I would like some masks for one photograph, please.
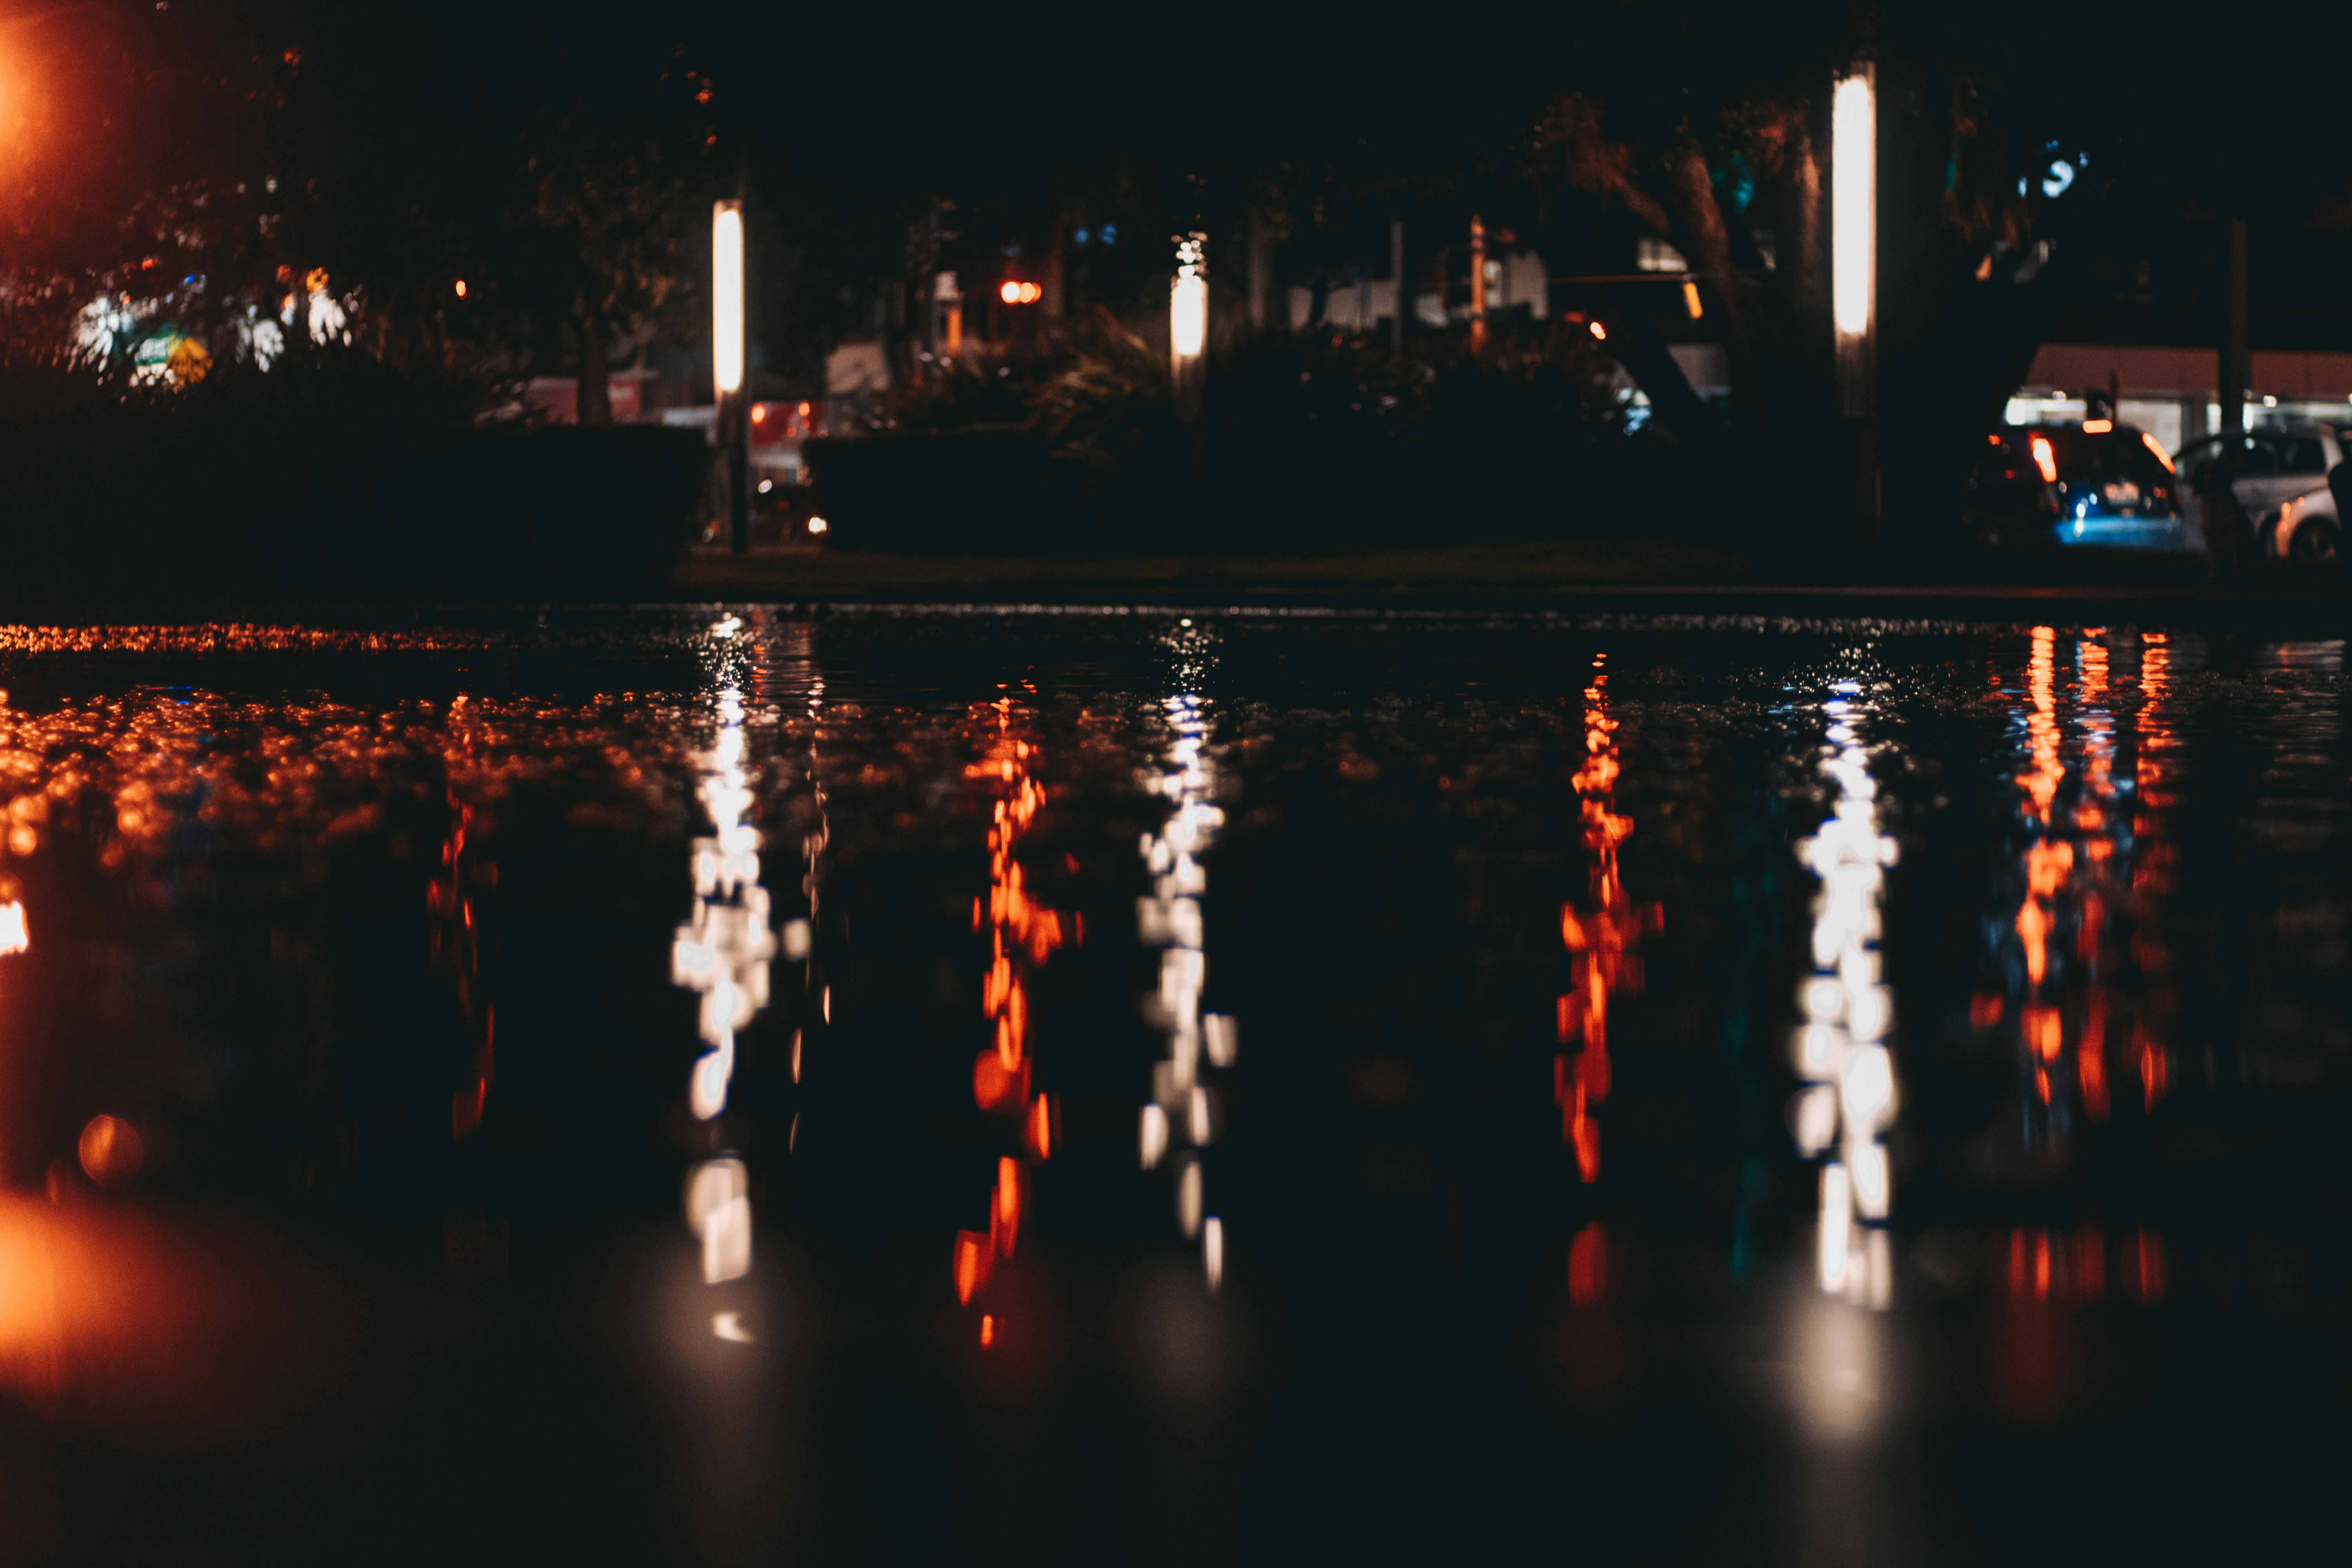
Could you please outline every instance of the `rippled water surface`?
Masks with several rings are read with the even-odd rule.
[[[2352,1046],[2344,990],[2352,790],[2342,643],[2109,628],[1645,623],[1368,615],[784,612],[719,608],[548,616],[372,636],[284,627],[0,631],[0,1555],[25,1562],[1308,1562],[1338,1560],[1840,1563],[2109,1561],[2276,1542],[2324,1521],[2352,1448]]]

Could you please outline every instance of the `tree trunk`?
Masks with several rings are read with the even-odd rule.
[[[609,426],[613,422],[610,392],[609,345],[604,323],[591,320],[580,325],[580,357],[576,412],[578,422],[583,426]]]

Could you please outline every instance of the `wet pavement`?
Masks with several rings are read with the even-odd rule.
[[[720,606],[548,614],[368,632],[248,626],[0,631],[0,1555],[28,1562],[1302,1562],[1327,1558],[1876,1563],[2117,1560],[2283,1546],[2329,1522],[2352,1394],[2352,1037],[2344,986],[2352,805],[2342,640],[2067,626],[1379,612],[782,611]]]

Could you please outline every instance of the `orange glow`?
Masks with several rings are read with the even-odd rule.
[[[2086,1115],[2095,1122],[2107,1121],[2110,1106],[2105,1051],[2105,992],[2095,986],[2089,994],[2082,1036],[2077,1045],[2076,1063],[2079,1085]]]
[[[2052,444],[2045,436],[2034,435],[2030,443],[2032,458],[2045,483],[2057,483],[2058,473]]]
[[[1639,993],[1643,987],[1643,960],[1632,951],[1645,930],[1655,931],[1661,923],[1655,906],[1636,910],[1623,889],[1618,871],[1618,847],[1633,830],[1631,819],[1613,811],[1613,792],[1621,769],[1615,734],[1618,725],[1610,710],[1604,658],[1597,657],[1591,684],[1584,690],[1584,761],[1570,782],[1578,792],[1589,860],[1589,899],[1594,908],[1581,913],[1573,900],[1563,905],[1559,928],[1570,958],[1570,989],[1557,999],[1555,1025],[1557,1042],[1581,1047],[1555,1060],[1555,1097],[1563,1113],[1562,1137],[1576,1152],[1580,1174],[1588,1183],[1597,1179],[1600,1164],[1599,1130],[1590,1112],[1607,1100],[1612,1077],[1608,1051],[1608,1014],[1612,994]]]
[[[992,1238],[969,1231],[959,1231],[955,1239],[953,1277],[960,1304],[969,1305],[974,1296],[987,1282],[992,1273],[996,1254]]]
[[[2107,419],[2089,419],[2084,421],[2082,428],[2085,434],[2105,434],[2112,433],[2114,426],[2112,421]]]
[[[1608,335],[1604,326],[1600,321],[1596,320],[1589,323],[1589,329],[1592,337],[1597,341],[1605,341]]]
[[[2057,1007],[2031,1005],[2022,1010],[2021,1023],[2027,1042],[2031,1049],[2044,1062],[2055,1064],[2061,1053],[2063,1042],[2062,1020]]]
[[[2002,444],[2002,437],[1998,434],[1992,434],[1988,436],[1989,444],[1997,447]]]
[[[461,279],[457,280],[454,285],[454,292],[457,298],[464,299],[467,297],[468,289],[466,280]]]
[[[2144,1108],[2151,1112],[2164,1094],[2167,1085],[2168,1065],[2166,1052],[2161,1046],[2142,1035],[2137,1037],[2137,1064],[2144,1094]]]
[[[2004,1014],[2005,999],[1998,994],[1977,994],[1970,998],[1969,1017],[1971,1027],[1981,1030],[1993,1027],[2000,1023]]]
[[[982,1110],[993,1111],[1021,1110],[1028,1099],[1029,1067],[1025,1062],[1016,1070],[1007,1071],[996,1049],[987,1049],[977,1054],[973,1068],[973,1089],[975,1103]]]
[[[1608,1260],[1606,1231],[1596,1220],[1584,1226],[1572,1240],[1570,1257],[1569,1276],[1571,1306],[1580,1309],[1598,1305],[1605,1297]]]
[[[143,1162],[143,1143],[136,1129],[130,1122],[102,1113],[89,1120],[78,1141],[78,1152],[81,1165],[91,1180],[105,1187],[122,1187],[135,1178]]]
[[[1008,1156],[1000,1158],[998,1179],[992,1205],[991,1218],[992,1237],[999,1256],[1008,1258],[1013,1255],[1022,1215],[1025,1178],[1020,1163]]]
[[[1047,800],[1045,787],[1033,772],[1040,755],[1035,745],[1016,731],[1014,703],[1008,698],[970,710],[971,732],[985,748],[980,760],[965,764],[963,775],[992,796],[986,840],[990,857],[990,890],[973,902],[973,929],[991,932],[991,960],[982,977],[982,1016],[992,1026],[992,1047],[977,1054],[972,1068],[973,1103],[982,1110],[1017,1117],[1024,1152],[1036,1161],[1050,1158],[1055,1139],[1049,1098],[1033,1092],[1028,989],[1030,976],[1063,942],[1061,916],[1032,900],[1018,854],[1019,843]],[[1028,1174],[1020,1158],[1001,1156],[990,1209],[990,1257],[1012,1258],[1027,1195]],[[958,1232],[954,1269],[961,1300],[966,1305],[985,1284],[992,1264],[971,1254],[972,1232]]]
[[[26,912],[21,900],[13,899],[0,904],[0,956],[25,952],[30,948]]]
[[[983,1314],[981,1322],[979,1333],[979,1343],[983,1348],[992,1347],[996,1339],[996,1320],[992,1314]]]
[[[2177,476],[2178,470],[2173,458],[2166,452],[2152,434],[2143,432],[2141,438],[2145,446],[2158,459],[2168,473]]]

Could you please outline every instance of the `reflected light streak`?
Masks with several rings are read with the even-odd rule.
[[[1562,1139],[1574,1149],[1580,1177],[1586,1184],[1597,1181],[1601,1165],[1600,1129],[1594,1113],[1608,1098],[1612,1081],[1607,1023],[1612,994],[1641,993],[1644,982],[1643,960],[1633,950],[1643,931],[1659,930],[1662,912],[1654,903],[1637,910],[1626,893],[1619,872],[1618,847],[1634,828],[1631,818],[1614,812],[1614,788],[1621,770],[1615,721],[1609,708],[1605,656],[1598,656],[1591,686],[1584,690],[1584,761],[1571,781],[1578,794],[1589,867],[1588,910],[1570,900],[1561,907],[1559,935],[1570,957],[1570,989],[1556,999],[1555,1033],[1561,1050],[1554,1064],[1554,1095],[1562,1117]]]
[[[1166,1039],[1166,1056],[1153,1066],[1151,1099],[1139,1109],[1138,1156],[1146,1170],[1159,1165],[1180,1138],[1186,1146],[1176,1161],[1178,1228],[1186,1240],[1201,1239],[1204,1278],[1212,1292],[1223,1282],[1224,1237],[1222,1221],[1207,1212],[1202,1153],[1217,1131],[1216,1090],[1203,1074],[1232,1068],[1238,1055],[1238,1028],[1231,1016],[1201,1011],[1206,970],[1202,902],[1207,881],[1201,858],[1224,824],[1223,811],[1214,802],[1219,778],[1209,749],[1210,714],[1204,699],[1188,691],[1165,699],[1161,710],[1173,732],[1159,770],[1142,780],[1145,789],[1171,802],[1173,810],[1158,833],[1143,835],[1138,849],[1153,879],[1151,894],[1138,900],[1139,939],[1162,950],[1158,991],[1146,1006]]]
[[[1018,850],[1047,798],[1046,787],[1034,774],[1043,754],[1018,727],[1011,698],[974,709],[971,718],[987,746],[982,758],[964,766],[964,778],[992,792],[989,891],[973,901],[972,926],[991,933],[990,963],[982,982],[982,1016],[991,1026],[993,1044],[975,1056],[971,1074],[974,1104],[982,1111],[1013,1118],[1021,1155],[1000,1155],[988,1208],[988,1233],[960,1231],[955,1239],[951,1271],[960,1305],[970,1306],[985,1289],[998,1260],[1013,1258],[1031,1189],[1030,1163],[1049,1160],[1055,1150],[1055,1109],[1051,1097],[1034,1090],[1029,989],[1032,976],[1064,942],[1062,916],[1032,898]],[[999,1330],[993,1313],[982,1315],[982,1344],[993,1344]]]
[[[1824,709],[1829,720],[1822,768],[1837,790],[1830,817],[1795,849],[1821,883],[1812,904],[1811,954],[1816,973],[1798,987],[1806,1020],[1792,1035],[1793,1066],[1808,1085],[1792,1104],[1792,1128],[1801,1151],[1809,1157],[1833,1155],[1822,1168],[1817,1243],[1819,1289],[1880,1310],[1891,1302],[1891,1260],[1883,1225],[1892,1207],[1892,1175],[1882,1134],[1894,1121],[1899,1098],[1894,1058],[1884,1040],[1893,1023],[1892,993],[1881,983],[1880,916],[1885,871],[1897,858],[1894,840],[1879,832],[1877,789],[1855,721],[1867,710],[1855,682],[1841,682]]]
[[[745,705],[738,682],[743,674],[742,621],[730,614],[710,629],[719,671],[712,749],[691,756],[698,796],[713,831],[689,844],[689,871],[695,896],[690,917],[676,930],[672,951],[672,983],[700,994],[699,1035],[708,1048],[689,1071],[688,1107],[697,1120],[711,1123],[726,1110],[736,1060],[738,1033],[770,1000],[770,963],[777,951],[768,891],[761,880],[761,834],[750,819],[756,812],[755,773],[749,766]],[[688,1175],[686,1208],[688,1226],[702,1243],[702,1278],[711,1286],[744,1277],[751,1268],[753,1223],[747,1169],[737,1158],[720,1157],[700,1163]]]

